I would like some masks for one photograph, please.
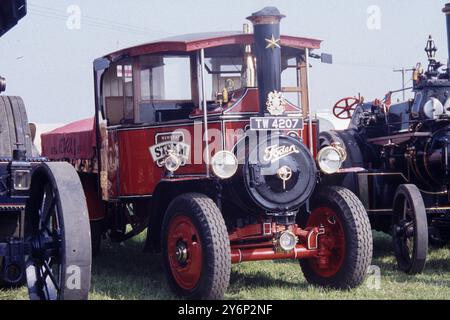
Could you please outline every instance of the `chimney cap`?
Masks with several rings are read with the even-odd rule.
[[[279,22],[281,19],[286,17],[285,15],[281,14],[277,7],[265,7],[259,11],[252,14],[252,15],[246,18],[255,24],[269,24]]]

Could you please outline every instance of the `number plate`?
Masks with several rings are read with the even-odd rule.
[[[303,118],[291,117],[254,117],[250,119],[251,125],[251,130],[258,131],[281,130],[304,130],[304,122]]]

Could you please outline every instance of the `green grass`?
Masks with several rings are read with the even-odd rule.
[[[381,281],[379,290],[369,289],[366,283],[357,289],[345,291],[326,290],[308,285],[303,277],[297,262],[284,261],[247,263],[233,266],[230,285],[226,295],[226,299],[391,299],[450,299],[450,249],[431,249],[425,273],[415,276],[408,276],[397,270],[395,261],[392,255],[390,238],[376,233],[373,265],[379,266],[381,270]],[[160,256],[142,252],[145,234],[123,244],[104,244],[102,255],[94,259],[91,299],[111,300],[158,299],[174,299],[166,283],[160,261]],[[0,299],[27,299],[27,292],[25,288],[16,290],[0,291]]]

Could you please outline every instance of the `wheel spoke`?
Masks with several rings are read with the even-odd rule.
[[[36,285],[39,291],[38,295],[40,296],[41,300],[50,300],[50,292],[45,279],[44,268],[42,265],[37,264],[35,267],[37,271],[37,281]]]
[[[44,195],[44,199],[43,204],[41,208],[40,223],[40,229],[42,229],[46,227],[47,226],[50,219],[55,210],[55,198],[53,194],[53,190],[47,185],[45,189]]]
[[[48,272],[46,272],[48,276],[52,282],[55,287],[55,288],[58,293],[60,292],[60,288],[57,280],[53,274],[53,271],[47,261],[44,261],[44,266],[47,271]],[[43,282],[47,283],[46,281]]]
[[[345,113],[346,111],[345,107],[343,110],[342,108],[342,111],[337,114],[338,117]]]

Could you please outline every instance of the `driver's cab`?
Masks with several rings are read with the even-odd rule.
[[[172,53],[143,55],[133,59],[125,59],[112,65],[104,74],[102,88],[102,96],[106,118],[109,126],[133,124],[151,124],[188,119],[201,111],[202,83],[197,62],[197,51],[191,54],[181,53]],[[205,58],[205,86],[208,111],[220,110],[230,100],[230,96],[235,92],[243,88],[243,57],[237,51],[235,55],[211,56]],[[228,51],[221,46],[222,51]]]
[[[130,53],[139,52],[133,55],[121,53],[103,72],[99,80],[99,102],[101,113],[108,127],[139,125],[156,125],[160,123],[185,121],[203,114],[203,96],[206,96],[208,113],[213,114],[221,114],[242,96],[247,89],[257,92],[256,61],[252,52],[251,44],[245,44],[253,37],[246,38],[247,34],[236,34],[230,42],[231,37],[222,40],[231,44],[210,46],[201,50],[184,51],[180,50],[163,50],[164,42],[153,44],[160,46],[158,50],[150,50],[152,44],[148,45],[147,50],[138,51],[139,47],[129,49]],[[305,49],[282,46],[282,83],[285,90],[285,98],[298,106],[307,108],[307,85],[305,67]],[[177,47],[167,42],[166,47]],[[142,51],[158,51],[141,54]],[[204,69],[202,69],[202,58],[204,63]],[[317,41],[317,47],[321,42]]]

